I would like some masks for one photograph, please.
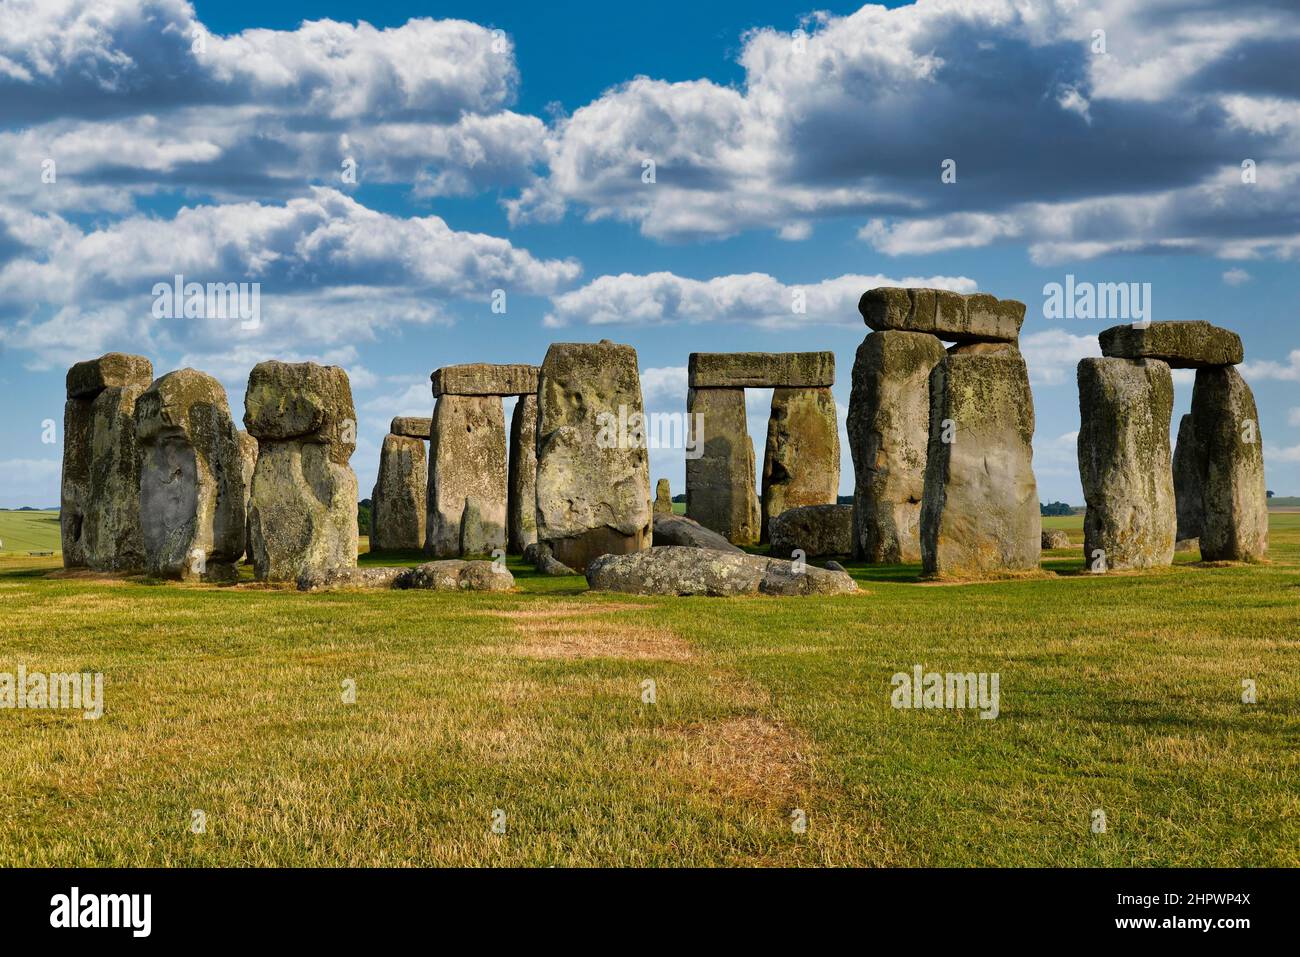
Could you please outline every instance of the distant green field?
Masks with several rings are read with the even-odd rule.
[[[105,714],[93,722],[68,711],[0,710],[0,865],[761,865],[1300,866],[1300,513],[1273,513],[1271,564],[1197,567],[1195,551],[1150,574],[1087,575],[1077,546],[1044,555],[1045,578],[956,585],[923,584],[918,566],[846,563],[864,593],[823,599],[650,598],[590,593],[581,577],[546,578],[511,558],[517,591],[488,594],[393,591],[311,594],[250,584],[226,588],[61,572],[58,558],[0,557],[0,670],[103,672]],[[996,721],[972,712],[891,708],[891,676],[916,665],[939,672],[999,673],[1001,702]],[[364,558],[361,564],[416,563],[417,555]],[[1078,515],[1046,523],[1067,527],[1078,544]],[[190,832],[193,810],[206,813],[206,833]],[[1244,679],[1257,683],[1257,702],[1241,701]],[[1106,833],[1091,832],[1095,811],[1105,812]],[[491,831],[498,809],[507,830]]]
[[[0,555],[18,554],[25,555],[31,552],[53,551],[57,553],[61,550],[59,519],[58,511],[0,511]]]

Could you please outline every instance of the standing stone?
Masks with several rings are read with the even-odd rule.
[[[537,424],[537,395],[533,393],[519,396],[513,412],[511,421],[508,486],[508,546],[511,553],[520,554],[537,540],[536,500],[537,448],[536,440]]]
[[[1204,471],[1204,455],[1197,444],[1193,418],[1189,412],[1181,418],[1172,464],[1173,478],[1177,517],[1177,531],[1176,538],[1179,542],[1200,538],[1202,523],[1203,494],[1201,485]]]
[[[258,452],[258,441],[245,430],[238,430],[237,435],[239,444],[241,460],[241,471],[244,493],[244,506],[245,520],[244,545],[242,553],[251,563],[251,554],[248,550],[249,537],[247,521],[253,474],[255,470]]]
[[[846,427],[855,466],[853,533],[855,555],[873,563],[915,562],[921,560],[920,521],[929,433],[930,402],[929,379],[934,366],[945,358],[940,340],[929,334],[895,331],[869,333],[857,351]]]
[[[459,395],[443,393],[435,405],[430,437],[425,552],[434,558],[486,555],[506,545],[508,486],[505,422],[502,401],[498,395]]]
[[[237,579],[236,565],[245,550],[245,489],[240,444],[223,386],[210,375],[188,368],[162,375],[141,395],[135,406],[136,431],[142,454],[139,500],[146,569],[155,576],[172,579],[228,582]]]
[[[988,355],[951,353],[935,366],[930,378],[930,427],[921,521],[922,568],[929,575],[958,578],[1037,569],[1041,553],[1041,515],[1032,463],[1034,409],[1025,362],[1017,350]]]
[[[295,581],[304,574],[356,566],[357,549],[357,480],[348,462],[355,448],[356,418],[347,372],[337,366],[270,361],[257,364],[250,374],[245,400],[244,426],[258,441],[258,457],[251,485],[249,512],[249,549],[258,581]]]
[[[370,544],[370,552],[422,549],[425,539],[427,472],[427,459],[424,441],[419,438],[390,434],[383,441],[377,480],[372,493]]]
[[[1162,361],[1113,358],[1084,358],[1078,365],[1081,424],[1078,439],[1079,470],[1087,507],[1084,525],[1084,560],[1094,571],[1139,569],[1169,565],[1173,559],[1177,521],[1168,432],[1173,404],[1173,385],[1169,366]]]
[[[632,347],[603,340],[597,344],[551,344],[541,368],[538,396],[537,532],[539,544],[548,546],[556,559],[581,573],[591,559],[604,554],[625,554],[650,547],[652,535],[648,458],[643,432],[639,435],[634,424],[644,415],[636,353]]]
[[[1268,521],[1262,438],[1256,405],[1251,389],[1234,367],[1201,368],[1196,374],[1191,413],[1200,454],[1203,458],[1201,552],[1204,561],[1260,561],[1266,558],[1268,547]]]
[[[770,521],[787,509],[809,505],[831,504],[836,503],[840,476],[840,451],[835,402],[830,387],[814,388],[774,388],[769,421],[762,479],[761,540],[767,541]]]
[[[660,478],[657,482],[655,499],[653,505],[653,511],[654,515],[665,514],[671,515],[673,511],[673,504],[671,496],[670,484],[668,478]]]
[[[111,352],[98,359],[77,363],[70,368],[66,380],[68,401],[65,407],[64,452],[60,523],[65,567],[87,567],[100,571],[131,571],[145,567],[139,503],[140,457],[134,422],[135,403],[152,379],[152,364],[143,357]]]
[[[759,542],[761,518],[755,480],[756,471],[753,444],[748,432],[744,388],[693,388],[688,390],[688,420],[691,431],[691,448],[700,452],[697,457],[686,457],[686,515],[736,545],[751,545]]]

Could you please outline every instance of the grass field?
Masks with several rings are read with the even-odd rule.
[[[103,671],[107,711],[97,722],[66,711],[0,710],[0,865],[1300,865],[1300,514],[1273,514],[1271,565],[1192,568],[1193,553],[1165,571],[1141,575],[1087,576],[1074,549],[1044,556],[1053,578],[951,586],[918,584],[918,567],[851,567],[865,594],[831,599],[661,599],[587,594],[582,578],[543,578],[516,564],[516,594],[367,593],[307,595],[264,587],[226,588],[60,576],[57,559],[0,557],[0,671]],[[916,664],[928,670],[1000,673],[1001,716],[981,721],[973,711],[894,710],[889,677]],[[1240,702],[1245,678],[1257,681],[1258,704]],[[206,833],[191,833],[192,810],[206,812]],[[1048,521],[1079,537],[1078,516]],[[1106,833],[1089,831],[1094,809],[1105,811]],[[656,682],[656,704],[642,703],[644,680]],[[791,828],[793,809],[807,813],[806,833]],[[504,810],[505,834],[491,832],[495,809]],[[346,680],[355,681],[356,703],[341,701]]]
[[[0,510],[0,555],[27,554],[31,552],[59,552],[61,547],[59,524],[59,513],[55,511],[12,511]]]

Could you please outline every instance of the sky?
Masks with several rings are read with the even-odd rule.
[[[1074,369],[1106,327],[1131,320],[1209,320],[1241,334],[1264,441],[1268,487],[1280,495],[1300,495],[1300,194],[1300,7],[1291,0],[927,0],[909,5],[808,7],[801,3],[274,3],[156,0],[0,0],[0,281],[0,507],[58,505],[65,369],[110,350],[146,354],[158,375],[188,365],[219,378],[239,419],[249,369],[263,359],[336,363],[348,370],[359,417],[354,468],[367,496],[391,416],[431,414],[430,371],[457,362],[540,362],[550,342],[611,339],[637,348],[647,411],[683,412],[691,351],[834,351],[841,422],[848,405],[854,352],[867,332],[855,304],[874,285],[921,285],[986,292],[1027,303],[1021,338],[1036,405],[1035,470],[1042,499],[1082,504],[1076,453],[1079,412]],[[155,284],[257,282],[260,320],[158,315]],[[1045,290],[1065,282],[1137,284],[1147,314],[1088,318],[1053,314]],[[683,451],[651,450],[651,473],[683,491]],[[761,463],[770,393],[750,390],[749,423]],[[1177,371],[1173,429],[1190,405],[1192,375]],[[851,492],[854,467],[843,435],[840,492]]]

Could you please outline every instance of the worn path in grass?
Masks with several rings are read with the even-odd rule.
[[[657,599],[589,594],[580,578],[544,579],[516,565],[517,594],[397,593],[311,595],[248,587],[233,589],[51,575],[55,560],[0,557],[0,670],[103,671],[107,713],[95,722],[67,712],[0,710],[0,864],[521,864],[870,864],[1300,864],[1300,515],[1273,515],[1273,564],[1214,568],[1180,565],[1151,575],[1086,576],[1074,550],[1044,556],[1056,579],[939,587],[918,584],[916,566],[850,568],[868,594],[830,599]],[[999,672],[1001,715],[891,708],[890,677],[919,663],[928,671]],[[1242,678],[1256,681],[1258,704],[1241,704]],[[206,812],[206,834],[190,833],[192,810]],[[1107,814],[1104,836],[1088,829],[1095,808]],[[793,809],[807,813],[806,834],[791,829]],[[505,834],[491,833],[495,809],[504,810]],[[343,703],[347,682],[355,682],[356,704]]]

